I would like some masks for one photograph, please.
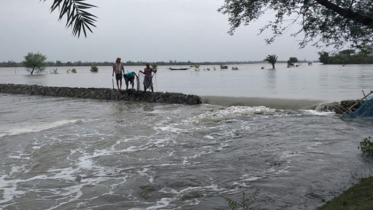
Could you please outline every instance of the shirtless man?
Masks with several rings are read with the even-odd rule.
[[[120,90],[122,86],[122,73],[124,72],[124,68],[122,63],[121,62],[121,58],[118,57],[116,60],[116,61],[113,65],[113,70],[112,75],[113,77],[115,72],[117,85],[118,90]]]
[[[144,87],[144,91],[145,93],[146,89],[150,87],[152,92],[154,92],[153,89],[152,77],[153,78],[152,72],[156,73],[158,71],[156,70],[155,70],[149,66],[149,63],[146,63],[146,69],[145,67],[144,71],[139,71],[145,75],[144,82],[143,81]]]

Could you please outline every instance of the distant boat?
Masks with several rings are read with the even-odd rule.
[[[169,70],[188,70],[190,68],[174,68],[170,67]]]

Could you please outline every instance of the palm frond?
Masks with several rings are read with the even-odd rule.
[[[92,34],[91,26],[96,27],[94,23],[95,23],[97,17],[94,15],[86,11],[87,10],[97,6],[83,2],[86,0],[54,0],[54,1],[51,7],[51,12],[55,11],[58,8],[60,12],[59,17],[60,21],[65,15],[67,16],[66,27],[72,27],[72,32],[74,36],[80,37],[81,31],[83,31],[85,37],[87,37],[87,28]],[[45,0],[39,0],[42,1],[47,1]]]

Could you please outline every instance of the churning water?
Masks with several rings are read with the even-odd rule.
[[[323,102],[362,98],[361,90],[370,91],[373,66],[325,66],[316,64],[289,69],[279,63],[277,70],[259,69],[262,64],[248,65],[237,65],[238,71],[213,69],[214,66],[202,66],[200,71],[170,71],[162,66],[154,79],[155,91],[183,92],[203,96],[205,104],[195,106],[126,102],[0,94],[0,209],[199,209],[203,210],[229,209],[225,197],[239,201],[243,191],[249,195],[258,188],[259,192],[254,205],[258,209],[314,209],[340,193],[363,176],[370,175],[372,163],[364,157],[358,147],[363,138],[372,135],[373,120],[355,120],[343,121],[335,113],[314,111],[314,106]],[[61,67],[58,74],[28,76],[21,68],[0,69],[0,83],[36,84],[49,86],[100,87],[112,88],[111,71],[109,67],[101,67],[98,74],[90,73],[88,67],[76,67],[78,74],[66,74],[66,68]],[[141,67],[128,67],[128,69],[137,71]]]

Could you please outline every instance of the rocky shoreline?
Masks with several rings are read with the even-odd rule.
[[[64,97],[81,98],[103,100],[113,100],[134,101],[138,101],[154,103],[165,103],[178,104],[195,105],[203,103],[200,97],[195,95],[188,95],[180,93],[162,92],[153,92],[155,93],[141,91],[129,90],[128,91],[124,90],[119,91],[108,88],[81,88],[63,87],[41,86],[35,85],[13,84],[0,84],[0,93],[20,94],[31,95],[51,96],[58,97]]]
[[[147,92],[131,90],[123,90],[119,91],[115,89],[105,88],[84,88],[62,87],[16,84],[0,84],[0,93],[20,94],[29,95],[38,95],[45,96],[64,97],[81,98],[103,100],[137,101],[155,103],[163,103],[180,104],[193,105],[202,104],[202,100],[199,96],[193,95],[188,95],[180,93],[165,92]],[[321,104],[316,107],[316,111],[331,111],[337,114],[344,114],[349,110],[354,111],[360,107],[364,100],[345,100],[340,102],[327,103]]]

